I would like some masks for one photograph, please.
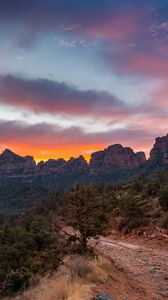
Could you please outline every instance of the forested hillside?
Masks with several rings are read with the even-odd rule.
[[[105,235],[114,230],[123,234],[143,234],[149,226],[158,227],[168,230],[168,172],[157,173],[157,176],[151,180],[146,180],[143,175],[136,177],[127,184],[111,186],[111,185],[106,186],[102,185],[96,186],[82,186],[76,185],[67,192],[62,189],[47,196],[41,202],[38,196],[42,196],[39,190],[32,188],[31,192],[33,196],[31,200],[36,202],[35,206],[15,217],[7,219],[1,219],[0,232],[0,281],[1,295],[11,295],[28,287],[32,279],[39,274],[45,274],[50,271],[56,270],[65,255],[69,254],[92,255],[94,252],[88,243],[91,237],[97,238],[101,234]],[[72,226],[78,234],[68,235],[60,234],[64,226]],[[27,189],[22,187],[20,191],[25,194],[25,201],[28,194]]]
[[[48,192],[47,190],[37,185],[30,183],[23,183],[19,182],[21,183],[5,184],[1,184],[0,187],[0,213],[3,214],[8,215],[17,214],[29,208],[35,204],[37,202],[41,200],[47,196]]]

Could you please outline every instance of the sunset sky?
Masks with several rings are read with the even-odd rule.
[[[168,0],[0,0],[0,152],[7,148],[21,155],[33,155],[37,161],[60,157],[67,158],[81,154],[88,158],[91,152],[104,148],[109,145],[116,143],[132,147],[135,151],[144,150],[148,154],[156,136],[161,136],[168,133]]]

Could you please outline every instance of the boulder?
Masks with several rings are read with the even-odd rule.
[[[114,298],[108,295],[104,294],[97,294],[95,300],[116,300]]]

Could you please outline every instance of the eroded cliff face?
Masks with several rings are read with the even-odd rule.
[[[38,182],[43,184],[44,187],[46,185],[50,190],[54,187],[60,187],[67,188],[75,184],[79,183],[83,183],[87,182],[87,178],[89,177],[89,167],[87,162],[84,158],[84,157],[81,156],[77,158],[70,158],[70,160],[66,161],[63,159],[56,159],[58,160],[51,159],[45,162],[40,162],[37,166],[35,175],[34,180]]]
[[[156,138],[155,143],[150,153],[150,157],[149,162],[152,163],[156,163],[165,165],[168,164],[168,135],[165,136]]]
[[[63,176],[63,175],[67,176],[67,174],[71,175],[76,174],[80,174],[83,172],[85,173],[88,169],[88,165],[86,159],[85,161],[84,157],[80,156],[79,158],[70,158],[70,160],[66,161],[63,159],[56,159],[58,160],[51,159],[45,162],[41,162],[37,165],[36,172],[36,176],[55,175]]]
[[[36,173],[36,177],[39,173],[39,175],[44,175],[42,176],[58,173],[62,173],[63,171],[64,165],[65,167],[66,161],[64,159],[60,159],[54,160],[55,159],[50,159],[46,162],[41,161],[41,162],[37,164]]]
[[[128,169],[132,169],[137,168],[145,164],[146,160],[145,154],[146,153],[142,152],[135,153],[131,148],[127,147],[123,147],[123,146],[119,144],[115,144],[115,145],[110,146],[106,149],[103,151],[96,152],[91,155],[90,166],[91,169],[105,169],[109,170],[110,168],[119,167],[117,168]]]
[[[0,156],[0,178],[1,182],[14,180],[24,182],[35,182],[49,189],[53,189],[59,187],[69,187],[76,183],[83,183],[87,182],[89,175],[89,166],[86,160],[81,156],[78,158],[72,158],[66,162],[64,159],[59,159],[55,160],[50,158],[47,162],[41,162],[36,165],[36,163],[33,157],[27,156],[23,157],[18,155],[7,149]]]
[[[29,156],[22,157],[18,155],[7,149],[0,155],[0,178],[5,178],[3,179],[10,178],[27,178],[31,177],[35,174],[36,170],[36,163],[33,157]]]

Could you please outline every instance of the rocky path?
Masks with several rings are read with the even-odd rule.
[[[101,286],[95,291],[99,293],[107,293],[112,296],[116,300],[168,300],[168,245],[164,242],[145,240],[139,240],[135,239],[129,241],[125,238],[120,238],[116,237],[101,237],[97,246],[96,247],[100,252],[112,258],[114,262],[114,268],[112,271],[112,276],[104,286]],[[73,229],[69,227],[65,227],[63,230],[70,234],[74,233]],[[91,244],[95,244],[95,241],[91,239]]]
[[[145,241],[139,245],[137,242],[130,242],[118,240],[113,240],[109,238],[101,238],[98,247],[100,251],[109,256],[115,261],[116,273],[114,270],[114,276],[110,282],[108,282],[104,288],[107,292],[117,300],[161,300],[168,299],[168,248],[163,246],[149,245]]]

